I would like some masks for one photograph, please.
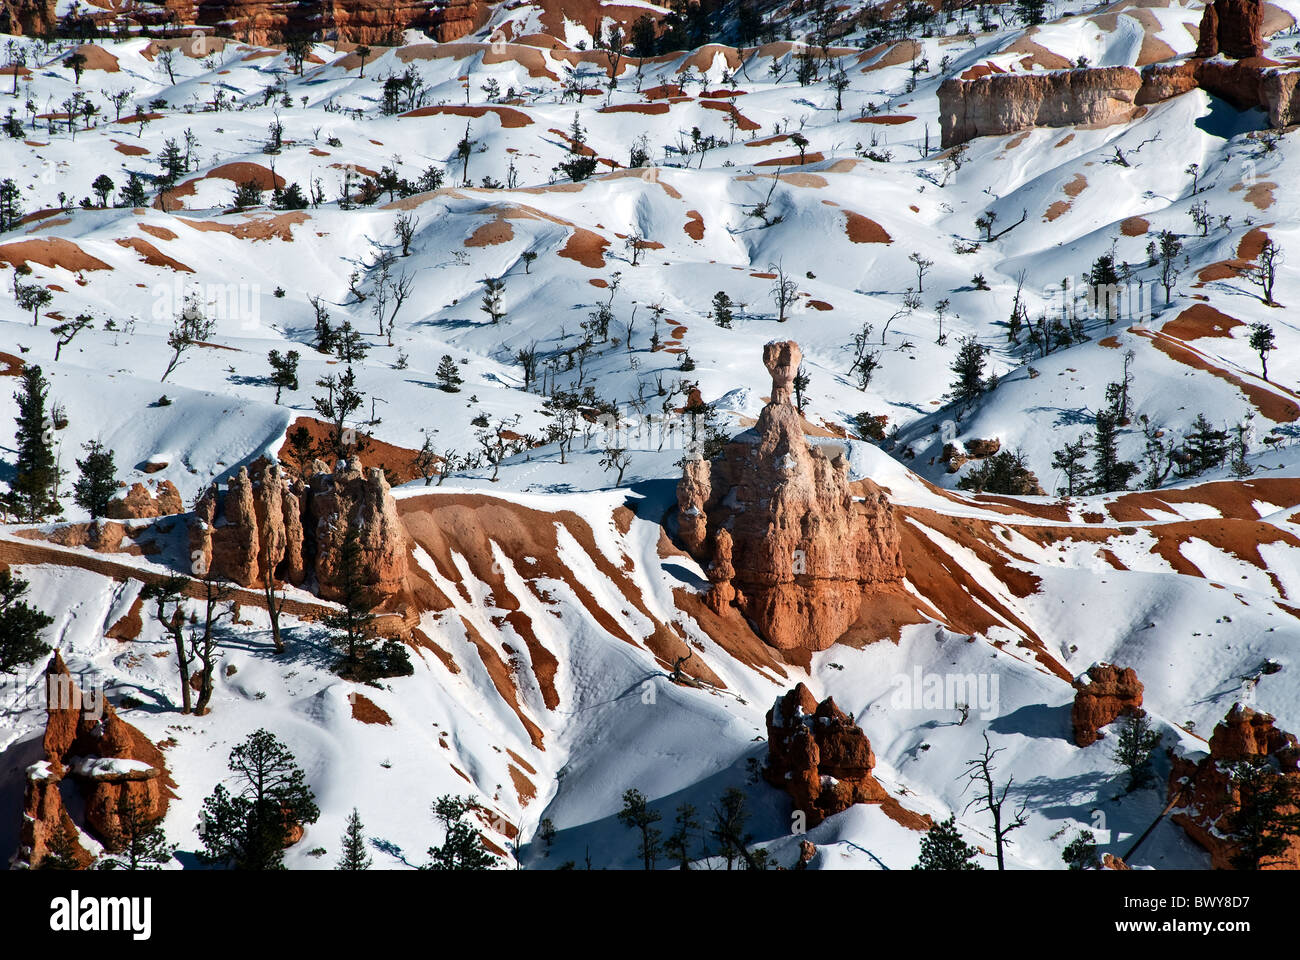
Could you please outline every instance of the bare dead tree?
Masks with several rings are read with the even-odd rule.
[[[978,792],[967,805],[966,810],[974,806],[978,809],[989,813],[992,819],[998,870],[1004,870],[1004,847],[1011,842],[1006,839],[1009,834],[1027,823],[1027,806],[1023,803],[1004,820],[1004,805],[1015,778],[1009,777],[999,790],[994,778],[993,760],[1004,748],[991,749],[987,733],[983,734],[985,749],[982,756],[968,761],[963,776],[968,780],[967,787],[974,784]]]

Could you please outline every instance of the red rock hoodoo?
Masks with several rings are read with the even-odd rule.
[[[170,480],[163,480],[152,490],[143,483],[134,483],[124,497],[111,500],[105,512],[106,516],[112,519],[145,519],[184,512],[184,505],[178,490]]]
[[[1113,722],[1121,716],[1142,710],[1143,686],[1133,668],[1121,668],[1098,662],[1075,682],[1076,694],[1071,717],[1074,739],[1078,746],[1085,747],[1100,739],[1099,729]]]
[[[174,786],[161,751],[133,726],[120,719],[112,706],[102,700],[102,693],[88,696],[79,689],[57,651],[46,669],[47,721],[43,744],[46,758],[28,768],[19,849],[11,862],[18,868],[35,868],[50,851],[56,835],[66,829],[76,836],[80,831],[65,807],[59,785],[67,776],[75,779],[85,800],[85,828],[110,850],[117,848],[119,816],[124,804],[133,805],[144,816],[151,819],[165,815]],[[76,858],[84,867],[89,861],[89,855],[79,850]]]
[[[1295,735],[1277,728],[1273,717],[1237,703],[1216,727],[1209,741],[1209,754],[1196,763],[1185,757],[1175,757],[1168,784],[1170,800],[1177,800],[1178,808],[1170,819],[1181,826],[1192,840],[1209,852],[1214,869],[1233,869],[1232,861],[1239,850],[1232,838],[1234,812],[1239,804],[1239,792],[1232,779],[1231,767],[1235,762],[1252,757],[1267,757],[1275,761],[1280,776],[1300,780],[1300,746]],[[1300,837],[1288,837],[1286,849],[1276,858],[1259,864],[1260,869],[1300,869]],[[1281,807],[1281,813],[1295,813],[1295,808]]]
[[[1235,59],[1243,59],[1261,56],[1263,51],[1263,12],[1260,0],[1215,0],[1206,4],[1200,27],[1200,38],[1195,56],[1208,59],[1219,54]]]
[[[315,461],[309,484],[289,477],[280,465],[261,461],[231,477],[219,509],[215,487],[200,500],[190,531],[191,560],[195,574],[209,572],[246,587],[264,586],[270,577],[299,586],[307,582],[309,571],[315,573],[317,593],[328,600],[342,596],[339,565],[343,542],[349,525],[356,527],[360,539],[362,582],[378,600],[396,593],[405,579],[408,540],[382,469],[363,470],[356,458],[331,473],[323,462]]]
[[[876,762],[870,743],[864,732],[828,698],[818,704],[808,688],[801,683],[778,698],[766,716],[768,735],[768,759],[763,776],[772,785],[789,793],[796,809],[804,812],[807,826],[811,827],[857,803],[875,803],[885,801],[889,795],[870,773]]]
[[[801,358],[796,342],[772,342],[764,348],[764,361],[773,378],[771,398],[754,427],[729,442],[716,460],[687,460],[677,489],[679,535],[687,550],[707,567],[712,587],[709,605],[719,612],[734,604],[769,643],[780,649],[823,650],[840,638],[856,620],[872,586],[896,583],[903,577],[899,538],[889,502],[870,480],[862,481],[867,496],[855,501],[848,487],[848,464],[841,449],[812,446],[805,437],[803,421],[791,400],[793,379]]]

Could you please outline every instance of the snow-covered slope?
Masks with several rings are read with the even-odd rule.
[[[1043,129],[973,141],[958,162],[938,151],[937,84],[982,63],[1015,70],[1142,63],[1191,51],[1200,5],[1120,4],[1039,27],[958,34],[962,22],[937,23],[933,37],[861,51],[850,32],[805,86],[791,43],[615,60],[570,23],[554,48],[500,40],[542,31],[534,5],[505,10],[464,43],[376,48],[368,59],[319,43],[298,76],[283,51],[210,41],[175,58],[173,83],[151,40],[99,41],[78,84],[61,50],[33,40],[12,101],[22,136],[0,140],[0,171],[21,189],[25,220],[0,238],[6,288],[21,264],[54,295],[38,320],[0,293],[0,352],[43,369],[69,421],[56,435],[64,469],[96,438],[114,450],[122,480],[171,479],[186,502],[256,457],[275,454],[339,360],[314,348],[317,298],[335,326],[349,319],[371,347],[354,369],[366,400],[354,424],[394,447],[417,450],[426,439],[452,466],[437,488],[416,480],[396,490],[430,600],[420,605],[416,673],[368,690],[335,677],[323,627],[295,617],[288,657],[269,655],[267,617],[251,594],[224,640],[223,670],[210,716],[180,716],[167,640],[149,620],[133,642],[105,638],[139,593],[131,570],[161,571],[179,548],[179,530],[160,555],[102,557],[0,531],[0,559],[20,566],[72,671],[101,676],[129,720],[166,749],[178,793],[165,826],[191,852],[201,801],[222,776],[228,748],[261,725],[276,731],[302,761],[324,812],[287,856],[290,867],[330,866],[348,812],[358,807],[388,866],[419,864],[436,836],[428,802],[447,792],[481,799],[489,838],[502,850],[520,833],[524,864],[636,866],[635,839],[615,818],[624,789],[639,788],[669,820],[680,802],[707,809],[728,786],[744,786],[756,814],[750,829],[788,866],[799,853],[786,797],[751,776],[772,699],[799,680],[854,715],[873,742],[881,781],[911,809],[941,819],[954,811],[967,838],[991,848],[958,775],[989,733],[1032,816],[1011,850],[1014,867],[1054,869],[1076,829],[1093,828],[1104,850],[1120,854],[1164,807],[1159,791],[1124,797],[1106,742],[1081,750],[1069,740],[1070,679],[1099,659],[1136,667],[1165,745],[1195,752],[1266,658],[1289,664],[1300,627],[1300,453],[1300,330],[1239,273],[1267,237],[1289,252],[1300,217],[1294,137],[1262,138],[1266,120],[1195,90],[1109,128]],[[667,539],[681,442],[630,429],[650,415],[673,422],[693,385],[735,433],[761,411],[770,385],[758,348],[771,339],[799,340],[808,376],[805,416],[816,433],[847,436],[854,478],[872,477],[900,507],[910,588],[927,623],[788,663],[756,637],[710,635],[700,567]],[[1142,493],[1013,499],[952,493],[978,460],[950,473],[944,448],[992,438],[1021,453],[1049,495],[1065,484],[1052,454],[1090,429],[1129,353],[1131,420],[1119,433],[1120,455],[1140,461],[1150,429],[1181,437],[1202,412],[1219,428],[1249,422],[1248,478],[1224,468]],[[1136,308],[1115,321],[1082,318],[1078,340],[1044,355],[1007,325],[1018,290],[1029,323],[1059,308],[1063,277],[1075,286],[1103,253],[1130,265]],[[817,867],[910,867],[920,835],[862,806],[816,827]],[[22,775],[43,719],[35,663],[6,688],[0,752],[0,849],[13,848]],[[605,426],[592,421],[565,455],[547,435],[546,393],[586,389],[621,421],[631,462],[620,479],[604,465]],[[996,679],[997,703],[958,726],[954,704],[931,709],[898,699],[915,671]],[[187,132],[196,144],[176,187],[146,207],[98,207],[93,181],[156,175],[169,139],[185,151]],[[998,385],[964,408],[949,402],[952,363],[965,336],[984,344]],[[172,320],[195,285],[217,327],[163,382]],[[232,209],[237,183],[295,184],[319,200],[302,210]],[[1209,859],[1173,826],[1161,824],[1134,865],[1203,867]],[[1283,729],[1300,729],[1300,680],[1286,668],[1254,693]],[[439,189],[339,203],[387,166],[409,181],[440,171]],[[1168,303],[1146,246],[1163,229],[1179,234],[1186,258]],[[297,350],[300,387],[276,398],[266,354]],[[576,122],[598,166],[580,183],[563,174]],[[520,447],[495,470],[484,454],[483,428],[503,423]],[[88,129],[50,118],[79,90],[102,109]],[[1277,338],[1265,381],[1247,336],[1252,323],[1269,322]],[[853,371],[854,338],[865,329],[880,364],[864,389]],[[383,79],[406,75],[423,94],[385,114]],[[375,311],[387,283],[411,284],[389,332]],[[672,684],[665,673],[690,648],[703,688]],[[94,322],[56,355],[54,325],[82,314]],[[861,413],[889,418],[881,446],[857,439]],[[1285,306],[1300,297],[1298,274],[1284,263],[1273,296]],[[506,281],[499,323],[483,309],[486,278]],[[783,322],[772,294],[778,271],[797,287]],[[11,462],[13,401],[2,390],[0,439]],[[1010,231],[987,243],[974,220],[990,209]],[[606,304],[608,337],[584,348],[584,328]],[[443,357],[459,366],[460,392],[438,389]],[[729,328],[714,321],[718,291],[736,304]],[[1269,9],[1273,30],[1292,25],[1290,1]],[[549,851],[535,837],[544,817],[560,831]],[[535,348],[540,363],[530,384],[518,354]],[[1190,214],[1201,203],[1211,216],[1204,237]],[[1288,36],[1274,35],[1268,55],[1289,56]],[[849,81],[840,103],[830,79],[840,67]],[[111,93],[129,90],[116,121]],[[414,225],[405,251],[398,217]],[[933,261],[920,278],[912,254]]]

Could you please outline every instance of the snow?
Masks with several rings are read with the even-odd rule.
[[[612,342],[551,376],[593,388],[627,420],[676,411],[690,380],[734,432],[758,414],[771,387],[759,346],[793,337],[803,349],[809,422],[849,427],[855,414],[887,414],[894,445],[840,439],[853,479],[873,478],[897,505],[988,522],[1015,566],[1041,579],[1037,593],[1016,597],[974,550],[911,516],[906,521],[1033,630],[1071,675],[1100,660],[1137,668],[1164,744],[1193,752],[1209,733],[1265,659],[1290,664],[1300,559],[1284,538],[1258,547],[1264,569],[1193,535],[1178,550],[1203,576],[1180,575],[1155,549],[1159,524],[1222,518],[1210,497],[1143,508],[1152,519],[1104,540],[1030,540],[1031,508],[1057,503],[1053,452],[1087,432],[1131,349],[1134,411],[1176,437],[1201,413],[1229,428],[1256,408],[1237,383],[1181,363],[1143,337],[1201,301],[1243,322],[1271,322],[1278,338],[1265,385],[1244,328],[1194,344],[1223,373],[1285,399],[1300,377],[1300,330],[1241,279],[1197,280],[1256,227],[1294,248],[1300,199],[1283,185],[1261,210],[1243,183],[1293,184],[1300,173],[1293,135],[1266,153],[1254,135],[1264,122],[1194,91],[1111,128],[1043,130],[970,142],[963,167],[944,182],[937,142],[939,81],[981,62],[1023,71],[1013,29],[993,33],[923,40],[932,70],[908,93],[908,64],[864,72],[848,57],[852,82],[838,116],[828,86],[773,81],[766,56],[750,55],[736,73],[736,109],[761,128],[732,137],[723,112],[692,96],[660,114],[603,111],[605,96],[562,101],[559,84],[509,60],[485,66],[482,54],[422,60],[384,49],[360,77],[322,43],[322,64],[285,80],[296,105],[279,110],[287,144],[276,157],[261,152],[271,114],[260,94],[288,65],[231,45],[207,58],[177,57],[175,86],[142,53],[146,40],[100,41],[123,69],[83,76],[82,90],[135,89],[124,115],[160,95],[172,106],[145,126],[105,122],[75,135],[43,129],[0,142],[0,168],[19,183],[29,213],[88,195],[97,174],[154,173],[165,141],[193,130],[200,144],[193,180],[228,162],[259,163],[306,190],[319,178],[327,200],[269,237],[251,239],[274,212],[229,213],[233,182],[199,178],[181,210],[79,209],[23,224],[0,242],[63,238],[110,269],[33,266],[33,280],[58,287],[51,311],[96,320],[55,358],[54,317],[31,318],[0,292],[0,350],[41,366],[70,421],[54,435],[64,470],[92,439],[111,447],[124,483],[172,480],[186,504],[257,457],[275,454],[336,360],[313,349],[312,295],[363,333],[372,350],[355,368],[375,435],[394,445],[475,452],[478,413],[540,439],[548,423],[540,393],[524,391],[517,350],[563,359],[614,279]],[[681,444],[636,443],[622,485],[600,465],[603,438],[594,427],[562,462],[555,444],[540,442],[500,466],[459,467],[436,488],[418,480],[395,489],[396,498],[474,492],[552,514],[571,510],[591,526],[598,552],[634,584],[643,613],[563,526],[558,558],[515,557],[491,544],[508,589],[557,663],[558,709],[547,709],[528,646],[501,617],[508,607],[458,554],[452,579],[418,549],[414,560],[448,599],[448,609],[423,614],[420,628],[453,657],[459,672],[417,650],[414,675],[363,689],[337,679],[323,627],[287,618],[288,656],[270,655],[266,614],[248,605],[227,635],[211,715],[181,717],[170,641],[148,617],[139,640],[123,644],[102,633],[131,609],[139,587],[71,566],[20,566],[72,672],[100,675],[119,712],[165,750],[178,791],[165,827],[188,856],[202,800],[225,776],[228,750],[263,725],[288,742],[307,772],[323,814],[287,856],[291,868],[328,868],[347,814],[358,807],[384,867],[416,866],[436,836],[428,804],[442,793],[470,793],[485,804],[492,841],[506,847],[504,822],[523,830],[522,861],[543,868],[592,854],[600,866],[636,867],[634,838],[616,819],[624,789],[636,786],[670,822],[679,803],[707,810],[728,786],[746,790],[755,837],[787,866],[799,856],[785,796],[748,776],[773,698],[800,680],[859,718],[880,760],[879,777],[912,810],[957,819],[964,837],[990,850],[987,829],[956,777],[988,733],[1031,816],[1010,852],[1012,868],[1056,868],[1073,831],[1092,828],[1108,851],[1120,853],[1160,810],[1156,792],[1122,797],[1106,741],[1080,751],[1067,738],[1071,687],[1036,661],[1009,626],[972,638],[928,623],[904,628],[901,641],[829,649],[783,674],[742,664],[677,608],[673,590],[703,584],[697,563],[659,555],[660,521],[673,507]],[[1151,288],[1145,245],[1163,228],[1181,234],[1189,261],[1170,305],[1122,322],[1089,321],[1086,341],[1041,357],[1008,341],[1005,323],[1020,279],[1031,319],[1056,301],[1058,286],[1113,250]],[[390,268],[414,281],[389,346],[373,317],[376,246],[393,246],[397,204],[338,208],[343,165],[416,177],[432,163],[447,173],[444,189],[402,202],[419,221],[410,252]],[[488,77],[519,92],[530,126],[508,127],[493,114],[471,119],[473,180],[519,178],[516,190],[459,185],[463,115],[378,116],[376,79],[410,66],[429,87],[427,106],[453,105],[482,102]],[[873,807],[856,807],[809,831],[819,869],[910,868],[920,839]],[[1049,495],[1006,517],[979,501],[945,496],[977,462],[949,475],[939,451],[994,437],[1023,455]],[[998,715],[957,724],[953,709],[890,709],[891,680],[914,669],[997,681]],[[1039,28],[1030,39],[1061,56],[1098,65],[1136,64],[1146,27],[1123,10],[1108,31],[1081,14]],[[551,180],[576,110],[595,152],[622,165],[639,135],[648,136],[656,177],[599,175],[577,186]],[[235,304],[164,383],[170,321],[191,281],[214,303]],[[678,627],[725,688],[675,686],[645,644],[652,618]],[[5,766],[31,758],[45,715],[27,694],[43,663],[3,690]],[[1000,384],[964,411],[947,402],[951,365],[963,335],[985,344]],[[1300,476],[1296,425],[1256,412],[1256,428],[1283,441],[1247,456],[1257,479]],[[30,94],[45,114],[76,89],[61,52],[24,39],[36,62]],[[770,228],[745,213],[774,187],[766,160],[793,154],[791,142],[752,143],[799,129],[825,160],[782,174],[772,191]],[[1166,823],[1146,842],[1133,866],[1206,867],[1208,858]],[[1300,680],[1287,668],[1260,681],[1257,701],[1287,729],[1300,730]],[[1142,5],[1175,53],[1189,53],[1200,4]],[[681,57],[625,71],[610,104],[646,104],[638,90],[681,81]],[[511,668],[521,712],[542,731],[541,750],[497,689],[465,624]],[[473,40],[542,30],[536,6],[498,7]],[[543,560],[562,564],[633,644],[605,631],[567,584],[532,570]],[[881,365],[866,390],[851,376],[852,337],[869,322]],[[265,354],[298,350],[300,387],[275,400]],[[968,254],[954,250],[986,209],[1018,228]],[[799,285],[800,307],[778,323],[766,273],[776,263]],[[154,555],[115,554],[112,562],[159,573],[185,548],[177,529]],[[577,226],[609,242],[599,269],[562,255]],[[915,278],[913,250],[934,260],[918,310],[886,324]],[[479,308],[484,277],[506,277],[506,320],[494,325]],[[1248,497],[1264,523],[1294,537],[1296,506]],[[893,243],[853,243],[845,233],[845,210],[875,220]],[[360,692],[391,716],[391,725],[358,723],[348,695]],[[143,240],[193,272],[152,265],[118,240]],[[466,380],[458,394],[438,390],[434,371],[449,354]],[[1198,237],[1188,213],[1199,201],[1231,222]],[[694,126],[723,140],[703,157],[677,152]],[[1119,433],[1122,457],[1138,460],[1146,443],[1137,417]],[[527,802],[512,787],[512,755],[528,762],[537,797]],[[695,370],[648,344],[656,303],[662,344],[689,348]],[[465,246],[506,207],[509,240]],[[709,318],[719,289],[739,304],[731,331]],[[243,108],[215,113],[194,108],[219,86]],[[1288,306],[1300,298],[1300,276],[1284,266],[1276,298]],[[0,390],[0,445],[12,449],[13,400]],[[632,266],[620,233],[663,243]],[[1076,524],[1114,498],[1076,498],[1067,509]],[[873,136],[895,159],[880,164],[854,156]],[[590,25],[565,22],[561,41],[591,45]],[[868,124],[869,107],[914,119],[895,126]],[[533,839],[544,816],[560,831],[549,851]],[[89,774],[134,773],[119,761],[87,762]],[[637,514],[625,536],[610,519],[626,503]],[[570,64],[540,49],[546,68],[563,78]],[[1140,215],[1150,232],[1128,237],[1119,224]],[[723,59],[706,69],[709,90],[723,85]],[[703,240],[685,232],[689,210],[701,215]],[[17,819],[0,823],[0,847],[10,848]],[[950,300],[940,344],[934,303]],[[1118,147],[1134,159],[1128,168],[1106,162]],[[1201,193],[1181,170],[1200,163]],[[1194,480],[1234,480],[1226,466]],[[66,520],[89,518],[65,497]],[[354,269],[366,302],[347,292]]]

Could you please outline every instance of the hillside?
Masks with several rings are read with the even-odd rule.
[[[994,839],[962,773],[988,740],[1025,820],[1006,852],[1010,869],[1063,869],[1062,851],[1081,829],[1133,869],[1210,869],[1218,855],[1166,816],[1132,853],[1133,842],[1164,812],[1198,814],[1168,786],[1176,764],[1209,756],[1211,734],[1238,700],[1300,731],[1300,682],[1291,660],[1300,632],[1300,329],[1291,321],[1300,169],[1293,130],[1198,86],[1147,104],[1104,98],[1105,121],[1029,126],[941,148],[941,83],[1013,75],[1041,100],[1065,72],[1180,62],[1198,51],[1203,4],[1122,0],[1027,26],[1008,5],[981,26],[974,7],[891,23],[889,6],[840,9],[832,40],[811,9],[762,11],[792,37],[743,43],[734,17],[717,15],[716,43],[647,55],[597,44],[595,21],[626,30],[664,8],[628,3],[475,5],[447,43],[422,20],[391,46],[369,36],[286,46],[273,36],[8,38],[0,99],[15,134],[0,139],[0,174],[21,193],[13,224],[0,221],[0,440],[3,481],[16,477],[19,374],[38,364],[67,420],[50,434],[62,469],[61,516],[0,524],[0,560],[31,584],[28,600],[54,618],[43,634],[84,690],[96,689],[163,756],[173,787],[164,822],[176,869],[198,867],[200,813],[236,743],[263,727],[292,748],[321,812],[284,855],[289,869],[332,868],[349,813],[360,811],[377,868],[419,867],[439,835],[429,804],[442,794],[466,795],[499,866],[640,868],[635,835],[617,818],[627,789],[641,790],[668,829],[681,803],[708,812],[730,786],[745,792],[754,844],[790,868],[812,842],[811,869],[910,869],[929,824],[949,817],[991,870]],[[746,472],[723,507],[740,548],[741,501],[763,504],[799,487],[798,548],[854,548],[818,534],[882,495],[902,574],[814,572],[796,583],[793,623],[821,602],[848,604],[835,643],[781,642],[718,586],[762,581],[757,566],[721,575],[716,549],[686,542],[678,483],[699,455],[694,430],[762,450],[774,417],[811,442],[808,472]],[[307,567],[284,583],[284,653],[275,653],[262,582],[243,582],[236,614],[220,625],[210,712],[182,714],[173,641],[140,592],[169,573],[191,574],[203,495],[216,483],[207,562],[237,564],[231,494],[245,467],[260,499],[274,458],[301,499]],[[319,398],[349,370],[359,397],[341,423],[359,436],[375,513],[398,538],[377,625],[409,650],[414,672],[366,684],[338,676],[324,563],[327,483],[343,484]],[[787,792],[764,781],[773,702],[800,683],[862,727],[886,802],[854,803],[801,833]],[[1111,753],[1119,726],[1082,748],[1071,725],[1077,680],[1098,662],[1135,669],[1158,744],[1154,786],[1130,792]],[[18,852],[46,724],[45,655],[0,677],[0,851]],[[112,450],[122,491],[173,484],[180,510],[120,510],[125,539],[102,544],[71,489],[87,442]],[[1116,382],[1124,388],[1114,454],[1135,466],[1118,490],[1071,485],[1056,454],[1083,439],[1086,465]],[[1263,72],[1295,67],[1297,2],[1260,4]],[[793,401],[764,362],[764,345],[791,341],[803,354]],[[1079,298],[1108,256],[1122,297],[1109,317]],[[1033,477],[1018,490],[971,483],[1009,451]],[[920,697],[925,682],[971,677],[988,701]],[[978,347],[983,388],[962,397],[952,366]],[[1270,240],[1282,253],[1270,297],[1250,276]],[[274,383],[268,352],[297,352],[296,387]],[[178,315],[205,319],[170,370]],[[365,347],[319,350],[347,322]],[[1202,413],[1223,449],[1197,460]],[[1251,335],[1263,323],[1275,336],[1265,371]],[[1165,233],[1181,246],[1164,264],[1148,247]],[[723,865],[701,834],[695,866]],[[843,469],[845,496],[827,499],[830,470]],[[14,294],[31,284],[51,293],[43,305]]]

